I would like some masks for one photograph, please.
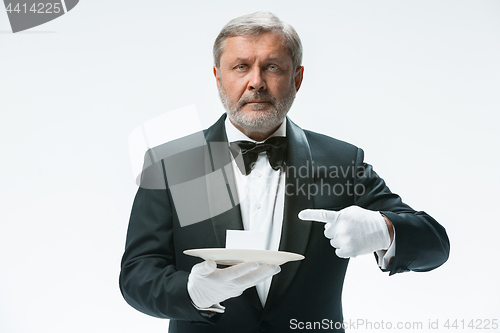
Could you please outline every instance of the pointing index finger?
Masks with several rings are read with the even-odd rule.
[[[330,223],[335,223],[340,214],[339,212],[330,210],[316,209],[305,209],[300,212],[298,216],[300,219],[305,220],[321,222]]]

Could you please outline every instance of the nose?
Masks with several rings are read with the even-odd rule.
[[[254,91],[265,90],[266,86],[265,81],[262,75],[261,70],[260,68],[254,68],[250,75],[248,86],[249,91]]]

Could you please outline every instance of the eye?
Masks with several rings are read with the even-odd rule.
[[[275,65],[272,65],[268,66],[268,69],[271,71],[278,71],[279,69],[279,67]]]
[[[234,68],[239,71],[244,71],[246,68],[246,66],[244,65],[238,65]]]

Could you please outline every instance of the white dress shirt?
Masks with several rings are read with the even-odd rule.
[[[285,172],[282,170],[275,170],[271,167],[266,153],[262,151],[259,155],[254,167],[249,175],[243,175],[237,167],[235,160],[232,161],[233,169],[244,229],[247,231],[257,232],[263,241],[257,243],[260,249],[277,251],[280,243],[284,209],[285,191]],[[225,124],[228,142],[232,142],[242,140],[256,142],[241,132],[226,118]],[[259,297],[263,306],[264,306],[269,290],[272,278],[270,278],[256,286]],[[278,136],[286,137],[286,122],[281,123],[283,124],[269,137]]]

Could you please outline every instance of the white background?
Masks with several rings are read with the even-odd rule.
[[[345,321],[363,319],[375,322],[428,322],[438,319],[441,330],[446,319],[500,319],[498,209],[499,167],[500,25],[500,1],[270,1],[180,1],[82,0],[73,10],[58,19],[20,34],[12,34],[5,11],[0,10],[0,332],[166,332],[168,321],[145,316],[128,306],[121,296],[117,282],[131,205],[136,190],[128,154],[128,135],[144,121],[192,103],[197,105],[203,127],[209,126],[223,113],[212,73],[211,45],[223,25],[234,17],[259,10],[270,10],[295,27],[304,42],[304,82],[289,116],[301,126],[362,146],[367,160],[397,193],[416,210],[425,210],[446,227],[451,241],[451,257],[443,267],[428,273],[407,273],[389,277],[379,271],[371,255],[350,260],[343,296]],[[453,329],[449,332],[467,332],[472,330]]]

